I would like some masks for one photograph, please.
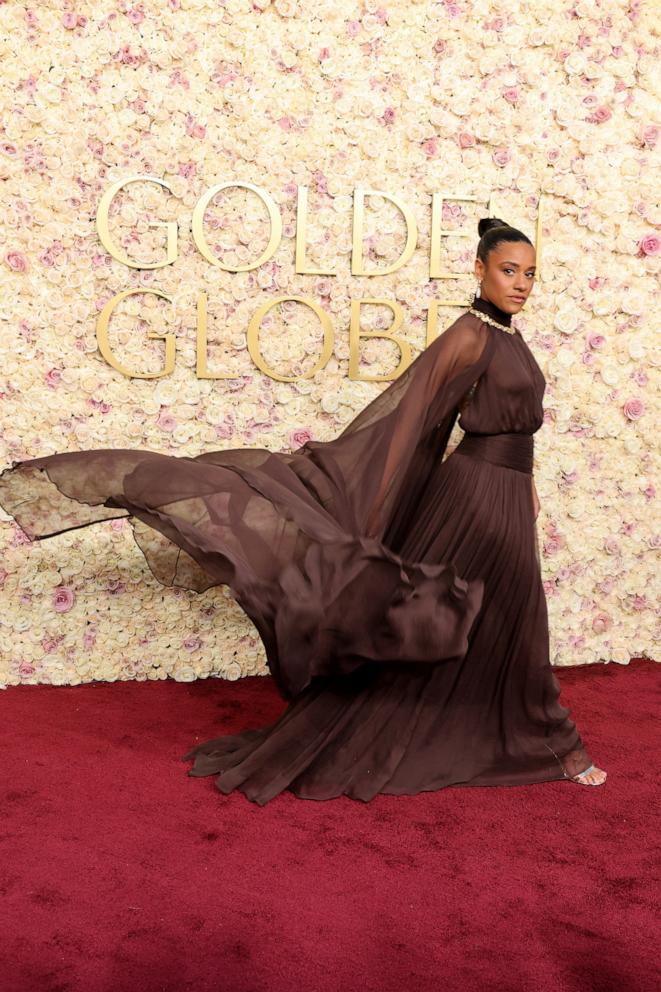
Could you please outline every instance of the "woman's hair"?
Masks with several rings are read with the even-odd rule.
[[[530,239],[521,231],[509,225],[501,219],[493,217],[479,219],[478,230],[480,237],[477,248],[477,256],[486,264],[488,255],[500,242],[526,242],[532,246]]]

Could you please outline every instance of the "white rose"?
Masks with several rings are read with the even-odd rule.
[[[614,365],[610,363],[605,363],[602,367],[600,371],[601,378],[604,383],[609,386],[615,386],[620,382],[621,378],[620,370]]]
[[[224,669],[222,673],[225,678],[230,681],[235,681],[241,678],[243,674],[241,667],[238,662],[232,660]]]
[[[322,394],[321,401],[321,407],[324,412],[329,413],[336,413],[339,404],[337,394],[332,393]]]
[[[554,319],[554,326],[564,334],[572,334],[576,331],[578,324],[578,316],[575,307],[567,307],[566,309],[562,309],[557,312]]]

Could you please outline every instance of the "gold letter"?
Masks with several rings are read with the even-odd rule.
[[[140,293],[150,293],[172,303],[172,299],[157,290],[142,288],[127,290],[116,294],[104,307],[98,319],[96,333],[98,345],[102,355],[109,364],[123,375],[130,377],[147,379],[165,377],[174,371],[176,344],[174,336],[170,334],[163,335],[152,331],[147,331],[147,337],[151,339],[161,339],[165,341],[166,347],[165,367],[162,371],[143,373],[132,371],[122,366],[115,358],[110,347],[108,336],[108,328],[110,317],[116,305],[120,303],[126,297]]]
[[[333,330],[330,318],[320,306],[313,301],[302,297],[293,295],[278,297],[261,305],[252,317],[248,327],[247,338],[248,350],[256,366],[267,375],[279,381],[286,382],[297,381],[301,378],[311,378],[317,371],[325,366],[332,354],[333,344]],[[259,351],[259,341],[258,337],[261,322],[266,313],[275,306],[286,301],[296,301],[310,307],[318,316],[322,326],[324,337],[322,353],[317,363],[306,375],[291,377],[282,376],[269,369],[263,360]]]
[[[398,377],[408,366],[411,362],[412,350],[409,342],[395,334],[402,324],[403,318],[402,306],[397,302],[380,299],[364,299],[359,301],[351,300],[350,345],[349,378],[353,380],[369,382],[387,381]],[[402,356],[398,367],[393,374],[370,377],[358,375],[359,358],[358,351],[360,337],[379,338],[385,338],[395,342],[400,350]],[[379,304],[387,306],[394,312],[394,323],[386,330],[369,331],[360,329],[360,307],[365,304]]]
[[[165,261],[153,263],[132,262],[127,256],[114,246],[110,233],[108,220],[110,205],[117,192],[129,183],[139,181],[152,182],[162,186],[172,192],[167,183],[155,177],[149,176],[136,175],[115,183],[102,196],[97,210],[96,219],[97,232],[102,243],[111,256],[120,262],[130,267],[151,270],[163,267],[174,262],[177,257],[177,225],[175,220],[165,223],[158,221],[148,221],[148,227],[167,227],[167,256]]]
[[[228,181],[212,187],[203,195],[194,208],[192,222],[192,231],[195,242],[202,255],[212,264],[224,270],[233,272],[246,271],[257,268],[271,257],[276,251],[282,236],[282,220],[278,207],[268,193],[251,183],[236,182]],[[265,204],[269,213],[271,234],[266,249],[256,262],[232,267],[224,265],[213,255],[207,243],[204,233],[204,214],[209,203],[215,194],[223,189],[233,187],[249,189],[255,192]]]
[[[355,189],[354,195],[353,235],[352,256],[352,275],[382,275],[393,272],[408,262],[415,248],[417,240],[417,225],[413,214],[403,201],[383,191]],[[394,203],[402,213],[407,227],[407,239],[405,247],[399,259],[382,269],[369,272],[364,271],[363,263],[364,196],[373,195],[384,197]]]

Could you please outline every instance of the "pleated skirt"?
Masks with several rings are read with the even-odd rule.
[[[369,662],[350,674],[318,677],[290,702],[275,723],[198,743],[183,758],[194,761],[190,776],[215,775],[216,788],[225,795],[236,789],[261,806],[286,789],[303,798],[322,800],[344,795],[367,802],[378,794],[408,795],[455,786],[519,785],[566,779],[591,763],[568,709],[561,705],[559,685],[550,665],[548,615],[541,574],[531,488],[533,437],[521,434],[465,435],[455,450],[437,467],[399,553],[411,561],[453,562],[464,579],[481,578],[484,583],[483,603],[470,632],[468,652],[459,660],[401,665]]]

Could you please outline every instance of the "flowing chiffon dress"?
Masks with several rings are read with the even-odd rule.
[[[236,789],[261,806],[286,789],[302,798],[322,800],[344,795],[367,802],[379,793],[404,795],[454,786],[520,785],[569,778],[591,764],[550,665],[548,615],[542,581],[531,485],[535,433],[542,425],[545,378],[522,334],[511,331],[511,315],[478,297],[470,305],[488,320],[466,310],[333,440],[308,442],[292,453],[260,449],[227,449],[189,457],[118,448],[66,452],[14,463],[0,474],[0,503],[33,541],[119,516],[128,516],[138,546],[158,580],[200,592],[224,583],[255,625],[265,647],[269,669],[287,706],[275,722],[195,744],[182,758],[193,763],[189,776],[214,776],[217,789],[226,794]],[[443,458],[456,419],[465,434],[452,453]]]

